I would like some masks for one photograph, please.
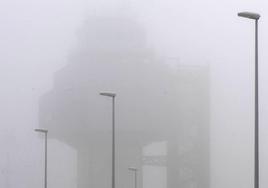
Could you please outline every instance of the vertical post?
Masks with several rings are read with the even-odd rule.
[[[112,188],[115,188],[115,98],[116,94],[115,93],[111,93],[101,92],[100,95],[108,97],[112,97]]]
[[[44,172],[44,188],[47,188],[47,138],[48,130],[42,129],[35,129],[36,132],[43,133],[45,137],[45,146],[44,144],[45,148],[44,147],[45,151],[45,156],[43,157],[45,157]]]
[[[115,188],[115,96],[113,96],[112,99],[112,188]]]
[[[135,187],[133,188],[137,188],[137,170],[135,170]]]
[[[45,186],[44,184],[45,188],[47,188],[47,132],[45,132]]]
[[[138,169],[134,167],[129,167],[128,169],[133,172],[134,172],[134,188],[137,188],[137,173]]]
[[[256,19],[255,22],[255,157],[254,155],[255,161],[255,165],[254,172],[255,170],[254,183],[254,188],[259,188],[259,112],[258,93],[258,19]]]
[[[261,14],[250,12],[242,12],[238,13],[238,16],[246,18],[255,20],[255,95],[254,118],[255,122],[254,137],[254,188],[259,188],[259,114],[258,87],[258,21],[261,16],[259,15]]]

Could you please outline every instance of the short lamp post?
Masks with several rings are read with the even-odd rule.
[[[134,188],[137,188],[137,173],[138,169],[134,167],[129,167],[128,170],[134,172]]]
[[[36,132],[43,133],[45,136],[45,164],[44,179],[44,188],[47,188],[47,138],[48,130],[40,129],[35,129]]]
[[[116,94],[114,93],[101,92],[100,95],[103,96],[112,98],[112,188],[115,188],[115,100]]]

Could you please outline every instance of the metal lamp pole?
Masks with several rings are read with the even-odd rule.
[[[130,167],[128,168],[129,170],[134,172],[134,188],[137,188],[137,173],[138,169],[134,167]]]
[[[44,133],[45,137],[45,165],[44,180],[44,188],[47,188],[47,136],[48,130],[40,129],[35,129],[36,132]]]
[[[259,188],[259,115],[258,88],[258,21],[260,17],[260,15],[256,13],[248,12],[242,12],[238,13],[238,16],[246,18],[255,20],[255,127],[254,146],[254,188]]]
[[[115,188],[115,100],[116,94],[114,93],[109,93],[104,92],[100,93],[100,95],[108,97],[111,97],[112,99],[112,188]]]

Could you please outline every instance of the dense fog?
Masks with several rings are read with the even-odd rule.
[[[136,188],[151,188],[253,188],[254,158],[254,21],[236,17],[239,11],[253,11],[262,14],[259,22],[260,120],[260,187],[268,187],[268,180],[264,177],[268,172],[267,127],[268,100],[264,97],[268,94],[267,84],[268,54],[264,52],[268,45],[268,21],[268,3],[263,0],[218,1],[206,0],[201,1],[151,0],[90,0],[1,0],[0,5],[0,86],[0,188],[31,188],[44,187],[44,152],[45,135],[34,129],[48,129],[47,146],[48,188],[111,188],[112,178],[112,115],[113,105],[111,97],[100,95],[101,91],[115,93],[115,188]]]

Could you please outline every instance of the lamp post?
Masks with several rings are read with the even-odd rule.
[[[138,169],[134,167],[130,167],[127,169],[134,172],[134,188],[137,188],[137,173]]]
[[[248,12],[241,12],[237,14],[239,15],[238,16],[250,19],[255,20],[255,117],[254,115],[255,121],[255,127],[254,146],[254,188],[259,188],[259,111],[258,92],[258,21],[260,17],[260,15],[256,13]]]
[[[39,132],[44,134],[45,136],[45,165],[44,180],[44,188],[47,188],[47,136],[48,130],[42,129],[35,129],[36,132]]]
[[[115,99],[116,95],[115,93],[111,93],[101,92],[100,95],[108,97],[111,97],[112,99],[112,188],[115,188]]]

